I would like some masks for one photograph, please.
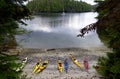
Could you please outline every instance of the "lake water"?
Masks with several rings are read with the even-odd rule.
[[[91,12],[87,12],[85,13],[69,13],[61,14],[57,13],[49,14],[43,14],[34,16],[34,19],[30,20],[32,21],[27,21],[25,22],[29,25],[25,27],[25,29],[34,31],[31,34],[27,35],[17,36],[18,41],[23,47],[28,48],[65,48],[74,47],[87,48],[96,47],[100,47],[104,46],[103,44],[98,37],[97,33],[95,32],[90,32],[87,34],[86,34],[84,38],[78,37],[76,36],[79,34],[79,30],[84,27],[88,25],[97,21],[97,19],[95,17],[99,14]],[[21,42],[20,43],[20,39],[26,39]],[[20,26],[22,26],[21,24]]]

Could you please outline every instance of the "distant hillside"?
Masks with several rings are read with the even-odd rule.
[[[91,5],[81,1],[77,2],[79,1],[69,0],[32,0],[34,1],[30,1],[27,5],[30,10],[34,13],[54,13],[69,12],[85,12],[92,11],[92,6]]]

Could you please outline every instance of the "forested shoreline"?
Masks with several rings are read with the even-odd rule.
[[[28,2],[27,6],[34,14],[43,13],[62,13],[63,12],[68,13],[83,12],[88,12],[92,11],[92,5],[88,4],[85,2],[80,1],[68,0],[35,0]]]
[[[18,55],[20,54],[24,54],[22,57],[30,55],[28,52],[25,56],[24,52],[26,51],[21,51],[15,52],[19,54],[12,55],[12,54],[13,53],[8,50],[13,49],[17,50],[17,42],[15,38],[15,35],[20,35],[24,34],[29,33],[28,31],[23,28],[19,27],[19,23],[25,26],[26,25],[26,20],[30,20],[31,19],[33,14],[30,12],[37,13],[41,13],[45,12],[47,13],[74,12],[85,12],[93,10],[91,5],[81,1],[79,2],[71,0],[37,0],[31,1],[27,4],[27,8],[24,4],[24,2],[29,0],[0,0],[0,79],[29,79],[31,78],[26,78],[26,72],[24,77],[23,69],[21,69],[18,73],[17,69],[22,67],[22,61]],[[64,58],[70,54],[72,53],[76,58],[77,59],[82,57],[81,54],[82,53],[86,52],[86,55],[82,54],[85,56],[89,53],[91,56],[92,61],[94,60],[93,57],[97,57],[91,53],[93,53],[97,55],[97,56],[101,56],[95,66],[90,64],[91,65],[90,70],[93,66],[101,77],[102,75],[101,79],[120,79],[120,53],[120,9],[119,0],[96,0],[94,1],[98,2],[97,7],[95,11],[99,14],[97,18],[98,20],[95,24],[97,28],[97,32],[99,37],[112,51],[108,51],[106,55],[102,57],[100,54],[103,53],[103,49],[98,55],[99,51],[87,51],[78,50],[78,55],[76,52],[77,50],[71,51],[71,49],[68,49],[64,51],[59,51],[60,53],[54,49],[56,53],[52,54],[53,51],[43,50],[42,54],[46,54],[44,53],[45,51],[50,58],[51,56],[51,61],[53,60],[55,56],[60,56],[54,60],[56,65],[56,60],[60,58]],[[43,60],[47,59],[47,55],[41,55],[41,53],[37,52],[38,54],[34,55],[32,55],[36,53],[33,51],[28,62],[31,66],[31,64],[35,65],[34,64],[29,62],[34,58],[36,59],[34,62],[36,63],[37,59],[41,58],[44,56]],[[92,74],[88,73],[87,76],[80,73],[84,71],[83,70],[82,68],[81,72],[75,72],[70,74],[70,75],[72,79],[75,74],[75,79],[78,77],[82,79],[82,78],[87,77]],[[64,74],[60,74],[59,76],[56,76],[56,74],[52,69],[48,69],[54,72],[53,73],[56,79],[63,77]],[[51,79],[48,73],[44,74],[42,75],[44,76],[39,75],[40,77],[38,78],[44,77],[48,77],[44,79]],[[91,72],[93,75],[93,77],[85,78],[88,79],[96,78],[95,74]],[[32,74],[30,73],[32,72],[28,71],[32,76],[37,76]],[[70,68],[74,70],[74,66]],[[94,64],[94,61],[90,63]],[[56,68],[56,70],[58,69],[54,66],[51,66]],[[30,67],[31,70],[33,66]],[[21,61],[21,62],[17,62],[17,61]],[[66,76],[65,74],[66,78],[69,78]],[[95,41],[90,41],[93,42]],[[68,52],[67,54],[65,53]],[[42,57],[37,57],[40,56]]]

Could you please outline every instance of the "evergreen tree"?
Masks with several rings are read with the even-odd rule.
[[[98,62],[98,66],[101,68],[97,69],[98,73],[105,77],[105,79],[120,79],[120,70],[119,72],[120,68],[120,45],[119,47],[120,43],[120,9],[119,0],[106,0],[102,1],[104,0],[100,1],[96,0],[97,1],[99,6],[96,9],[96,10],[99,14],[98,19],[99,19],[97,23],[96,24],[98,28],[97,33],[98,31],[99,36],[107,46],[113,50],[110,54],[110,52],[108,52],[107,57],[101,57]]]
[[[16,73],[15,68],[19,67],[19,63],[18,65],[15,61],[19,59],[15,56],[12,56],[7,54],[7,50],[9,50],[11,48],[15,48],[17,44],[16,42],[15,35],[20,34],[25,32],[25,30],[21,28],[19,28],[18,23],[21,23],[26,25],[23,21],[24,18],[25,20],[30,19],[30,16],[31,14],[28,8],[24,5],[24,1],[27,1],[25,0],[0,0],[0,79],[19,79],[20,73],[21,72],[17,72]]]

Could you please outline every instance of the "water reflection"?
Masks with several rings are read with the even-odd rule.
[[[75,36],[79,33],[79,29],[80,29],[91,23],[93,23],[97,21],[95,18],[97,15],[97,13],[94,13],[91,12],[87,13],[66,13],[65,15],[59,14],[45,14],[34,16],[35,18],[31,21],[27,21],[28,27],[26,27],[24,28],[30,30],[34,31],[30,34],[30,38],[25,35],[16,37],[20,39],[22,38],[26,38],[27,40],[27,42],[24,42],[22,43],[24,47],[33,48],[56,48],[73,47],[84,47],[99,46],[103,45],[99,39],[96,33],[94,32],[89,33],[85,38],[78,38]]]

